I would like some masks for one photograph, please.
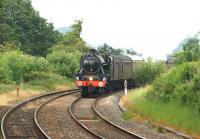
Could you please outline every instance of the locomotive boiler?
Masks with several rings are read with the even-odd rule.
[[[101,53],[94,49],[91,49],[90,51],[86,53],[81,57],[80,64],[80,69],[78,73],[76,75],[76,85],[82,90],[80,94],[84,97],[86,97],[95,93],[103,93],[108,92],[112,90],[122,89],[123,87],[124,82],[126,79],[128,83],[128,87],[130,87],[134,85],[132,80],[133,64],[132,60],[130,57],[123,55],[116,55]]]

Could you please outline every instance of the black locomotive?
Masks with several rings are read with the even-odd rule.
[[[81,58],[80,64],[81,66],[80,70],[76,76],[76,85],[83,90],[82,91],[81,93],[83,97],[90,96],[88,95],[93,94],[97,92],[100,93],[108,92],[112,90],[122,89],[124,85],[124,81],[127,80],[128,84],[128,88],[129,87],[133,86],[132,77],[133,67],[133,63],[131,58],[127,56],[121,55],[112,55],[110,54],[108,55],[104,53],[100,53],[96,50],[95,49],[91,49],[88,53],[84,54]]]

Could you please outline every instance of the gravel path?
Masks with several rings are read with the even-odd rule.
[[[153,128],[152,125],[149,124],[144,122],[145,123],[139,123],[135,121],[129,121],[123,120],[122,113],[118,105],[119,104],[119,100],[123,93],[116,93],[114,94],[109,96],[101,99],[98,101],[97,106],[96,105],[98,111],[108,119],[112,121],[114,123],[120,126],[125,128],[130,131],[135,133],[148,139],[181,139],[183,138],[172,133],[166,132],[162,133],[158,133],[157,129]]]
[[[39,115],[38,117],[39,123],[44,131],[53,139],[90,139],[95,138],[92,136],[78,125],[75,122],[71,117],[68,112],[68,108],[73,101],[81,95],[79,94],[74,94],[72,95],[71,95],[59,98],[47,104],[39,111]]]

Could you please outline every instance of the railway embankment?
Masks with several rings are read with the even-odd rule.
[[[163,135],[165,135],[165,132],[168,131],[173,132],[180,135],[180,136],[184,136],[186,138],[195,138],[199,139],[200,137],[200,126],[199,113],[177,101],[173,101],[166,103],[157,100],[153,100],[146,97],[149,86],[133,90],[129,90],[129,94],[122,96],[120,100],[120,104],[123,108],[125,110],[122,115],[124,119],[128,120],[129,122],[138,123],[144,123],[152,127]]]
[[[107,119],[111,121],[115,124],[126,129],[127,130],[131,132],[133,132],[141,136],[146,138],[163,139],[174,138],[178,139],[182,139],[182,137],[175,134],[174,133],[166,132],[161,133],[157,131],[158,130],[154,127],[147,121],[142,122],[134,120],[130,120],[124,119],[124,115],[122,111],[119,106],[119,103],[120,99],[124,94],[124,92],[121,92],[117,93],[101,99],[97,102],[97,110]]]

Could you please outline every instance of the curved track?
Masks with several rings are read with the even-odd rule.
[[[75,90],[68,90],[59,92],[55,92],[41,95],[34,97],[24,101],[12,108],[8,111],[6,113],[3,117],[1,123],[1,131],[4,139],[15,138],[20,138],[18,139],[27,138],[32,138],[30,139],[40,138],[38,139],[48,138],[48,135],[47,137],[44,131],[43,133],[40,127],[38,127],[38,122],[33,120],[33,116],[36,110],[37,110],[37,106],[44,103],[44,102],[49,101],[62,96],[67,95],[74,93],[77,93],[81,90],[77,89],[73,89]]]
[[[144,139],[144,138],[140,136],[128,131],[123,128],[118,126],[107,120],[101,116],[95,107],[96,101],[95,99],[88,99],[78,98],[73,102],[69,108],[69,111],[74,120],[81,126],[86,130],[95,136],[99,138],[108,138],[113,139],[111,138],[120,139],[124,139],[122,138],[131,139]],[[82,113],[88,113],[88,115],[82,116],[84,115],[80,112],[83,111]]]
[[[107,123],[115,127],[123,132],[128,134],[132,136],[134,138],[141,139],[145,139],[145,138],[134,133],[129,131],[124,128],[119,126],[120,125],[117,125],[111,121],[107,119],[102,115],[101,116],[100,111],[99,113],[96,107],[97,101],[100,99],[96,99],[92,106],[93,108],[93,109],[97,115]]]

